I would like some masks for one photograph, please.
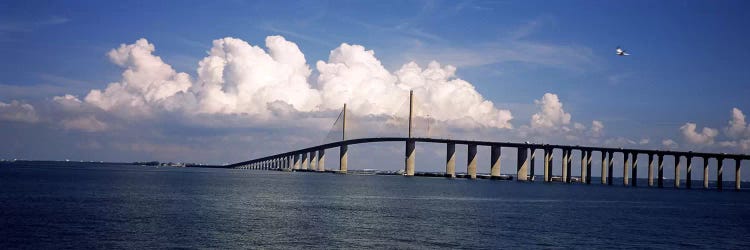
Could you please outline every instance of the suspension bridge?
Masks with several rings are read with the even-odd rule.
[[[750,159],[749,155],[739,154],[711,153],[640,149],[613,148],[603,147],[504,142],[474,140],[444,139],[412,136],[414,117],[414,99],[412,90],[409,99],[408,137],[378,137],[347,139],[346,103],[337,121],[341,119],[341,140],[263,157],[228,165],[225,167],[241,169],[306,171],[325,172],[325,154],[328,149],[339,149],[339,163],[338,170],[331,170],[337,173],[346,174],[348,170],[348,148],[353,145],[380,142],[405,142],[404,167],[403,176],[415,176],[416,158],[415,151],[417,143],[434,143],[446,145],[445,169],[444,176],[448,178],[456,178],[456,145],[467,145],[466,178],[477,179],[477,148],[481,146],[490,148],[490,179],[506,179],[501,176],[501,148],[512,148],[516,150],[516,181],[534,181],[534,169],[537,153],[542,153],[543,169],[543,182],[558,181],[568,183],[577,182],[592,184],[592,157],[595,151],[601,155],[600,183],[607,185],[614,185],[615,155],[620,155],[622,159],[622,186],[637,186],[639,168],[638,163],[639,157],[647,157],[648,187],[664,187],[664,158],[673,158],[674,188],[681,188],[680,172],[683,164],[686,171],[685,188],[692,188],[694,165],[702,170],[703,188],[709,189],[709,161],[716,161],[716,180],[714,188],[723,190],[723,181],[724,163],[734,163],[735,171],[734,189],[741,190],[741,163]],[[553,155],[557,151],[562,157],[560,166],[562,175],[558,177],[553,176]],[[574,151],[580,154],[580,172],[578,178],[573,176],[573,155]]]

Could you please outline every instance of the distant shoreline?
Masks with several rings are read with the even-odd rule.
[[[142,162],[116,162],[94,161],[83,161],[61,160],[14,160],[0,160],[0,165],[11,164],[47,165],[52,164],[59,165],[89,164],[110,165],[124,165],[143,166],[176,167],[189,167],[212,168],[227,168],[226,166],[220,165],[213,165],[190,163],[176,163],[168,162],[164,163],[156,161]]]

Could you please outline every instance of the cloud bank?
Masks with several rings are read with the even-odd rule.
[[[156,47],[143,38],[132,44],[124,44],[108,53],[109,60],[124,69],[121,80],[108,84],[106,88],[91,90],[83,99],[84,105],[89,105],[122,117],[139,118],[151,117],[165,112],[176,113],[188,117],[197,117],[203,115],[237,115],[255,122],[279,122],[290,119],[289,114],[301,115],[338,110],[347,102],[349,114],[360,116],[392,116],[407,99],[409,90],[414,90],[416,98],[416,115],[430,118],[454,127],[469,128],[487,127],[501,129],[512,128],[511,121],[513,117],[509,110],[500,109],[477,92],[472,84],[457,77],[455,67],[432,61],[424,68],[413,62],[406,63],[399,69],[393,72],[386,70],[373,51],[360,46],[344,43],[330,52],[328,61],[316,62],[317,77],[313,79],[311,68],[297,45],[280,36],[268,36],[265,41],[265,49],[231,37],[214,40],[208,55],[198,63],[197,76],[193,77],[186,73],[176,71],[155,54]],[[82,124],[69,121],[67,127],[80,127],[72,124]],[[95,126],[91,131],[103,129],[107,126]]]
[[[61,135],[76,140],[79,149],[99,155],[108,155],[124,151],[159,159],[195,159],[200,156],[213,155],[214,159],[243,159],[246,151],[251,150],[256,154],[320,143],[317,139],[329,128],[343,105],[347,104],[349,132],[359,136],[405,136],[409,91],[413,89],[415,97],[415,131],[415,136],[467,138],[493,140],[531,140],[552,143],[595,143],[603,139],[605,124],[596,120],[586,123],[575,122],[556,94],[546,93],[533,103],[539,110],[527,122],[514,127],[512,111],[497,106],[479,93],[473,84],[458,77],[456,67],[432,61],[425,65],[408,62],[393,70],[386,69],[373,51],[360,45],[344,43],[330,51],[328,59],[315,62],[312,68],[297,45],[280,36],[268,36],[263,47],[230,37],[214,40],[205,57],[197,62],[195,73],[179,72],[159,57],[155,45],[142,38],[131,44],[123,44],[107,53],[109,61],[122,68],[121,78],[99,89],[93,89],[81,98],[70,94],[53,97],[50,103],[40,103],[40,109],[22,102],[0,103],[0,120],[33,123],[42,121],[54,131],[64,131]],[[247,147],[258,140],[270,143],[261,147]]]
[[[0,121],[22,122],[27,123],[34,123],[40,120],[33,106],[29,104],[14,100],[9,103],[5,103],[0,100]]]
[[[719,146],[745,152],[750,151],[750,126],[747,125],[744,114],[741,109],[734,107],[730,113],[730,119],[727,124],[722,130],[726,139],[717,143]],[[696,123],[686,122],[680,129],[684,140],[688,143],[694,146],[701,146],[714,145],[717,137],[719,136],[719,130],[714,128],[704,127],[701,132],[697,132],[697,127]]]

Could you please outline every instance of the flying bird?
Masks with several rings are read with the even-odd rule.
[[[619,56],[626,56],[631,55],[629,54],[624,50],[620,47],[618,46],[616,49],[616,54]]]

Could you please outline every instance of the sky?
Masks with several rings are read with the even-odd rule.
[[[0,9],[0,111],[0,159],[115,161],[127,162],[151,160],[218,164],[231,163],[335,140],[335,121],[344,102],[348,108],[349,137],[406,136],[406,104],[409,89],[416,95],[416,136],[695,151],[750,154],[750,131],[744,115],[750,111],[750,74],[746,61],[750,56],[746,1],[236,1],[2,1]],[[367,168],[402,169],[403,144],[382,144],[351,147],[350,169]],[[441,171],[445,150],[443,145],[417,145],[419,171]],[[504,149],[506,167],[512,165],[513,153]],[[623,57],[614,54],[619,45],[632,55]],[[480,149],[480,157],[489,159],[488,149]],[[464,149],[457,148],[460,163],[465,157]],[[337,165],[337,159],[328,158],[329,169]]]

